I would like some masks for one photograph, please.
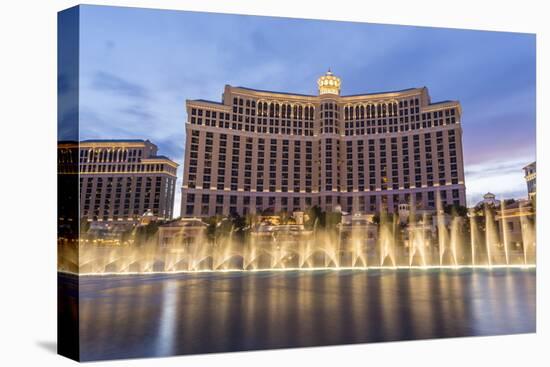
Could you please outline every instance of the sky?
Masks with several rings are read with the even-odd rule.
[[[159,147],[159,154],[166,155],[180,164],[176,189],[175,214],[179,213],[186,116],[185,99],[206,99],[220,102],[225,84],[252,88],[306,94],[317,94],[316,79],[329,68],[342,79],[342,95],[379,92],[426,86],[433,101],[456,100],[461,102],[466,189],[469,205],[475,204],[488,190],[502,198],[518,198],[527,196],[522,167],[535,160],[535,144],[536,112],[535,35],[527,34],[345,22],[98,6],[80,6],[80,139],[134,138],[149,139]]]

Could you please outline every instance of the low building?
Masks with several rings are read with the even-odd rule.
[[[410,205],[404,201],[400,201],[398,205],[398,214],[400,223],[405,223],[408,221],[410,213]]]
[[[483,196],[483,200],[482,200],[476,204],[476,207],[482,207],[486,205],[489,206],[495,207],[499,207],[500,205],[500,200],[496,199],[496,195],[490,192],[488,192]]]
[[[139,220],[139,226],[145,226],[157,221],[158,220],[158,216],[154,214],[154,213],[152,210],[148,209],[141,217]]]
[[[351,240],[359,240],[366,246],[375,246],[378,236],[378,225],[373,220],[375,215],[369,214],[361,214],[352,214],[342,215],[341,222],[338,226],[340,233],[340,239],[343,244],[345,244]]]
[[[501,210],[496,213],[495,219],[498,225],[501,243],[504,243],[504,236],[506,236],[506,241],[510,244],[522,244],[526,239],[526,235],[531,236],[534,229],[535,212],[531,204],[530,200],[518,200],[506,206]],[[503,231],[504,228],[505,234]]]
[[[271,238],[274,239],[287,240],[294,239],[298,240],[301,239],[305,239],[311,235],[314,232],[306,229],[304,225],[304,212],[300,211],[294,211],[291,216],[284,221],[281,216],[273,215],[258,216],[257,224],[252,227],[251,234],[253,237],[267,239]]]
[[[260,223],[251,231],[251,235],[258,238],[269,239],[269,238],[279,240],[297,240],[297,245],[299,240],[305,239],[313,233],[313,231],[305,229],[304,225],[292,224],[285,224],[273,225],[264,223]]]
[[[163,247],[186,244],[191,244],[204,239],[208,225],[198,218],[181,218],[159,226],[158,231],[158,244]]]

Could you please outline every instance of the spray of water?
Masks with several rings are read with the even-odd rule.
[[[482,217],[470,210],[466,219],[455,213],[445,214],[438,199],[439,204],[435,214],[417,214],[413,204],[406,224],[402,223],[397,215],[383,212],[377,224],[365,221],[334,229],[320,228],[319,221],[315,221],[311,229],[297,231],[292,228],[270,232],[262,236],[253,233],[244,234],[231,227],[228,233],[210,238],[204,232],[191,236],[182,228],[170,245],[160,245],[156,237],[127,245],[105,246],[92,241],[66,242],[59,244],[58,258],[59,270],[73,273],[92,274],[220,271],[301,270],[322,269],[418,268],[479,266],[488,267],[515,266],[533,266],[535,262],[535,223],[524,206],[519,206],[520,238],[513,247],[510,242],[511,234],[506,226],[504,209],[500,209],[500,218],[497,222],[494,208],[484,207]]]

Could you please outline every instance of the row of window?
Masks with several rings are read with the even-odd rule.
[[[102,178],[100,177],[95,179],[89,178],[80,178],[81,204],[81,214],[84,216],[125,216],[129,214],[141,214],[149,208],[157,212],[161,209],[163,215],[167,214],[171,217],[173,202],[173,196],[175,185],[174,179],[164,179],[161,177],[117,177]]]
[[[363,135],[404,132],[453,124],[457,124],[457,120],[454,116],[443,119],[437,119],[420,121],[420,115],[406,117],[372,120],[361,120],[344,122],[344,130],[346,136]],[[299,121],[264,119],[258,118],[258,122],[255,126],[255,118],[247,119],[245,123],[237,122],[221,121],[217,122],[213,120],[191,117],[191,124],[201,125],[236,130],[241,130],[249,132],[294,135],[313,136],[313,122],[303,121]],[[319,133],[333,134],[339,134],[339,124],[337,120],[328,115],[327,117],[323,117],[319,125]]]
[[[262,133],[313,136],[315,110],[313,106],[307,105],[292,105],[288,103],[278,103],[262,101],[256,101],[234,97],[232,114],[193,107],[190,112],[190,123],[193,124]],[[369,103],[343,107],[345,126],[345,136],[355,135],[376,134],[401,132],[457,123],[455,107],[448,109],[420,114],[420,103],[418,98],[374,104]],[[320,104],[319,113],[320,124],[318,129],[319,133],[333,134],[339,134],[339,112],[342,108],[334,101],[327,101]]]
[[[442,131],[408,136],[364,140],[346,141],[345,162],[346,166],[337,165],[337,171],[332,171],[333,165],[340,155],[340,147],[344,142],[329,138],[324,140],[318,151],[319,159],[319,188],[324,183],[324,188],[329,191],[333,189],[333,180],[340,182],[340,167],[347,168],[347,174],[342,184],[346,183],[348,192],[354,188],[364,191],[367,183],[370,190],[405,187],[404,188],[453,184],[457,184],[459,180],[455,134],[455,130],[449,130],[444,136]],[[256,170],[256,191],[264,191],[265,181],[269,180],[269,191],[311,191],[313,145],[311,141],[307,141],[304,149],[301,141],[293,141],[293,155],[289,140],[268,139],[270,144],[265,151],[266,139],[245,138],[244,163],[241,156],[240,136],[233,135],[232,149],[227,149],[227,134],[220,135],[217,153],[217,171],[212,168],[214,133],[208,131],[201,145],[199,138],[200,134],[199,130],[193,130],[191,139],[189,164],[186,168],[187,186],[191,188],[196,187],[197,175],[202,175],[202,188],[216,188],[222,190],[229,186],[227,180],[231,180],[230,190],[237,190],[240,176],[244,177],[244,191],[250,191],[253,184],[253,170]],[[204,158],[203,170],[199,172],[199,152]],[[212,178],[213,173],[217,173],[217,181]],[[341,190],[340,184],[336,186],[337,190]],[[253,144],[257,148],[254,155]],[[386,143],[391,148],[388,152]]]
[[[108,148],[104,149],[80,149],[80,163],[88,163],[127,162],[139,162],[141,157],[143,153],[142,149],[134,149],[118,148],[112,149]]]
[[[110,164],[80,164],[80,173],[117,173],[140,172],[167,172],[172,174],[176,174],[176,170],[174,167],[163,164],[114,164],[108,163]]]
[[[390,195],[350,196],[346,197],[338,196],[315,197],[305,196],[294,196],[290,197],[282,196],[244,196],[239,200],[237,195],[205,194],[186,193],[182,207],[186,215],[201,215],[228,214],[223,212],[224,208],[230,212],[243,214],[250,211],[254,207],[257,213],[267,209],[287,211],[298,210],[304,210],[314,205],[324,206],[340,205],[345,211],[355,211],[372,212],[380,210],[381,206],[397,211],[399,203],[410,203],[414,198],[414,205],[419,208],[435,208],[438,192],[443,205],[448,204],[462,205],[463,201],[458,188],[450,190],[428,191],[422,192]]]

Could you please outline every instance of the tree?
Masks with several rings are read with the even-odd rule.
[[[214,216],[207,218],[203,220],[207,224],[206,233],[208,240],[213,243],[216,243],[219,239],[227,237],[233,232],[236,233],[242,232],[242,230],[246,225],[246,221],[244,217],[241,217],[235,214],[230,214],[230,216],[226,217],[219,215]]]
[[[516,201],[516,200],[512,198],[513,199],[508,199],[504,200],[504,205],[507,206],[514,204]]]
[[[304,224],[305,224],[306,228],[311,229],[314,227],[316,222],[319,224],[319,220],[320,221],[323,214],[322,210],[318,206],[315,206],[311,207],[306,211],[307,219]]]
[[[248,228],[252,228],[254,225],[258,223],[259,219],[257,214],[253,213],[249,213],[245,215],[245,221]]]
[[[280,212],[278,216],[279,216],[280,222],[282,224],[288,224],[289,217],[289,213],[288,212],[283,210],[283,211]]]
[[[241,216],[237,213],[231,213],[229,218],[232,225],[233,230],[242,233],[247,224],[245,217]]]
[[[325,213],[325,228],[329,230],[335,230],[337,225],[341,222],[341,218],[342,216],[341,212],[329,212]]]
[[[144,244],[151,240],[154,235],[158,232],[158,227],[164,222],[160,221],[154,221],[142,226],[138,226],[135,233],[135,239],[137,244]]]
[[[466,218],[468,214],[468,208],[464,206],[460,205],[452,204],[448,204],[450,205],[445,205],[444,210],[445,213],[451,215],[455,215]]]
[[[128,228],[121,234],[120,239],[121,243],[123,243],[123,244],[127,242],[132,238],[133,230],[132,228]]]

